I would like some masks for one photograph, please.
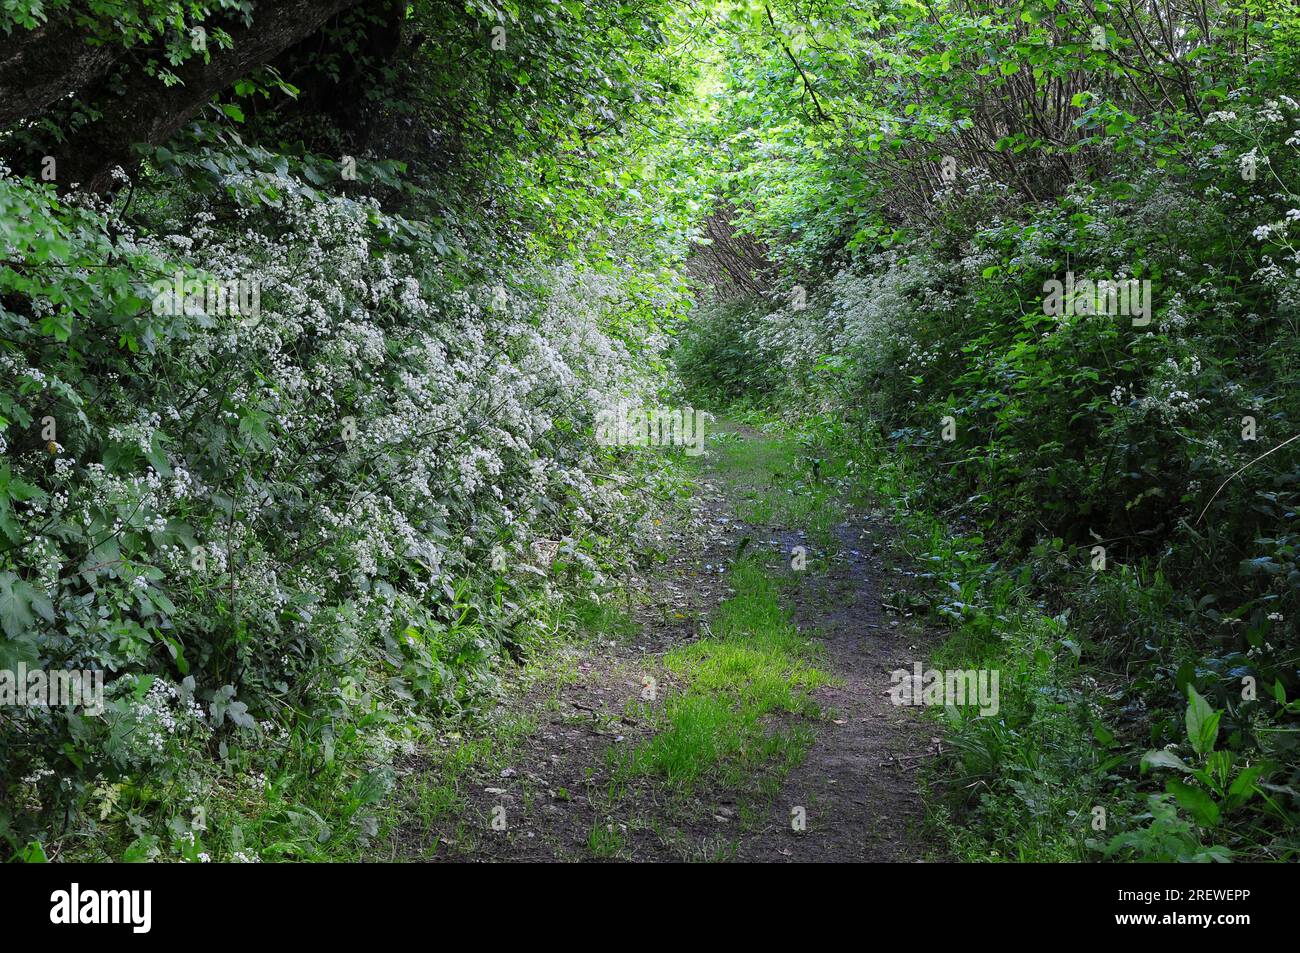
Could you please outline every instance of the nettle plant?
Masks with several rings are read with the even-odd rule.
[[[54,813],[93,805],[106,820],[145,810],[173,783],[200,800],[206,783],[195,756],[271,745],[295,719],[310,716],[338,725],[381,704],[392,713],[456,712],[489,686],[503,640],[522,636],[492,629],[493,606],[529,587],[509,567],[530,564],[537,540],[559,540],[556,566],[579,589],[599,592],[642,525],[636,485],[611,482],[590,430],[599,407],[644,394],[657,342],[606,333],[610,316],[629,309],[618,273],[528,264],[509,280],[480,289],[448,278],[432,248],[392,241],[402,229],[372,201],[325,197],[284,176],[246,173],[262,181],[199,201],[190,219],[138,232],[112,211],[12,178],[0,178],[0,368],[0,623],[0,664],[107,669],[111,708],[101,720],[65,711],[6,713],[0,724],[0,834],[16,844]],[[167,283],[258,288],[257,307],[211,309],[212,296],[166,294]],[[368,721],[376,754],[391,753],[401,717]],[[229,197],[273,191],[277,205],[241,205]],[[505,568],[491,565],[492,552],[507,553]]]

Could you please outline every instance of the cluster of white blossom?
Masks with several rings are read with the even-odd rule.
[[[196,737],[208,735],[211,730],[203,709],[190,692],[181,691],[176,685],[162,678],[155,678],[141,700],[131,703],[128,707],[129,730],[123,732],[134,755],[143,763],[160,760],[173,753],[172,745],[185,749]]]
[[[917,337],[916,315],[931,308],[946,308],[948,293],[930,265],[919,258],[905,258],[896,254],[875,255],[864,269],[841,269],[821,291],[816,302],[804,308],[789,304],[764,316],[748,335],[748,345],[780,368],[786,380],[797,385],[812,378],[812,368],[828,354],[848,363],[866,380],[898,366],[913,372],[928,359]]]
[[[1210,399],[1197,395],[1202,367],[1199,358],[1191,356],[1180,360],[1169,358],[1153,372],[1147,382],[1147,393],[1136,401],[1137,409],[1143,412],[1153,413],[1166,424],[1185,423],[1197,412],[1210,405]]]
[[[122,254],[149,256],[219,282],[255,282],[261,291],[258,319],[190,310],[160,327],[149,358],[166,371],[125,380],[115,372],[98,377],[92,439],[119,454],[113,461],[78,460],[59,442],[24,455],[19,469],[48,491],[20,504],[17,515],[34,540],[16,556],[54,602],[67,649],[114,664],[142,661],[151,651],[144,627],[159,625],[158,605],[174,604],[163,624],[196,657],[223,618],[233,617],[253,637],[240,641],[240,663],[267,685],[316,659],[374,657],[386,636],[438,617],[451,584],[486,568],[493,545],[520,555],[537,539],[577,540],[590,536],[630,543],[644,521],[635,490],[605,476],[604,451],[586,436],[597,408],[652,392],[654,363],[668,342],[654,333],[636,340],[610,330],[612,316],[632,306],[620,271],[524,263],[492,296],[450,286],[436,263],[382,241],[386,217],[373,201],[308,196],[293,181],[270,175],[259,184],[281,189],[284,203],[271,213],[223,215],[216,196],[178,233],[152,238],[122,227]],[[201,724],[177,706],[176,688],[160,679],[132,710],[143,752],[162,754],[169,740]],[[5,351],[0,370],[23,383],[33,412],[45,391],[63,383]],[[605,582],[596,563],[574,551],[589,586]],[[88,557],[85,544],[56,529],[66,522],[96,547]],[[302,646],[286,664],[283,648],[290,640]],[[77,595],[93,579],[95,599]],[[79,424],[60,420],[60,438]],[[159,276],[140,275],[143,288]]]

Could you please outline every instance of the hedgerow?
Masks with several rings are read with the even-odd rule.
[[[1292,75],[1294,17],[1273,5],[1230,6],[1221,13],[1251,35],[1244,43],[1216,23],[1196,21],[1186,49],[1175,43],[1153,73],[1134,68],[1137,48],[1157,43],[1136,11],[1025,3],[986,15],[982,4],[957,2],[914,13],[890,6],[868,25],[867,47],[831,42],[856,15],[844,8],[785,36],[804,73],[789,72],[786,51],[755,48],[727,65],[734,90],[762,87],[766,69],[803,95],[800,106],[767,117],[760,97],[738,95],[728,195],[735,226],[772,249],[782,272],[781,306],[751,302],[748,322],[709,316],[694,337],[711,345],[679,350],[685,380],[711,379],[708,354],[747,353],[752,382],[731,382],[728,393],[753,394],[814,431],[813,443],[862,456],[860,473],[890,471],[884,494],[920,525],[916,551],[953,590],[933,593],[932,611],[953,628],[952,661],[1002,667],[1010,696],[1000,719],[973,719],[952,728],[959,755],[935,780],[958,800],[946,829],[962,856],[1215,858],[1294,855],[1300,766],[1296,745],[1300,441],[1294,329],[1300,284],[1300,109]],[[1063,288],[1086,282],[1107,290],[1088,307],[1061,307]],[[1188,738],[1188,706],[1222,726],[1213,744]],[[1108,834],[1089,830],[1087,810],[1109,810]],[[1020,655],[1042,652],[1047,661],[1025,668]],[[1048,739],[1077,730],[1080,743]]]
[[[44,831],[76,835],[55,819],[99,817],[102,828],[132,822],[138,839],[161,831],[140,819],[162,811],[176,836],[196,833],[190,809],[211,805],[230,764],[265,775],[262,755],[308,724],[364,725],[356,744],[375,767],[434,715],[456,715],[489,689],[504,646],[525,642],[531,616],[505,607],[557,595],[536,581],[561,578],[570,597],[605,589],[605,573],[625,561],[645,509],[639,483],[612,481],[589,435],[597,408],[647,394],[659,339],[610,329],[612,318],[632,306],[672,312],[673,299],[630,303],[617,271],[535,262],[498,284],[457,280],[428,245],[393,242],[401,224],[370,200],[308,194],[302,182],[271,172],[230,183],[235,192],[275,190],[277,202],[241,205],[224,192],[188,204],[186,219],[160,217],[155,230],[125,224],[111,205],[60,197],[29,180],[0,179],[4,257],[17,264],[3,275],[3,553],[0,557],[4,666],[106,670],[109,707],[101,718],[73,711],[9,709],[0,732],[0,760],[6,764],[0,828],[14,850]],[[550,543],[553,567],[533,549]]]

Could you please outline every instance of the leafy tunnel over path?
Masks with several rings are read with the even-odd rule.
[[[1294,860],[1297,846],[1300,397],[1296,382],[1300,295],[1300,14],[1284,0],[870,0],[510,0],[12,0],[0,14],[0,841],[19,860],[331,860],[497,850],[529,856],[1089,860]],[[907,710],[888,695],[891,673],[916,666],[999,679],[1000,703]],[[697,405],[741,424],[716,434],[701,477],[690,454],[606,421],[691,421]],[[688,540],[664,535],[694,507],[715,505],[700,569]],[[496,806],[555,824],[550,840],[493,827]],[[495,757],[531,751],[536,781]],[[559,788],[546,763],[577,751]],[[643,675],[670,689],[645,700]],[[665,581],[643,604],[636,582]]]

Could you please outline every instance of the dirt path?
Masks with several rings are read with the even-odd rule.
[[[442,772],[438,786],[411,789],[394,855],[415,858],[499,860],[572,860],[915,861],[925,859],[916,771],[937,749],[936,728],[910,709],[895,707],[887,696],[891,671],[928,657],[924,636],[882,612],[883,559],[892,536],[886,523],[843,507],[830,489],[809,489],[797,470],[795,448],[747,428],[727,426],[699,475],[690,513],[664,525],[665,562],[646,578],[632,579],[631,623],[565,648],[521,675],[497,716],[495,736],[470,757],[407,764],[411,779]],[[820,717],[781,712],[766,719],[772,733],[786,733],[781,757],[744,773],[717,770],[685,790],[656,777],[629,777],[618,766],[664,731],[664,705],[688,689],[666,660],[675,650],[710,635],[710,620],[732,592],[728,570],[741,553],[762,563],[785,586],[782,599],[801,633],[812,640],[815,663],[830,679],[810,693]],[[791,568],[795,547],[804,547],[805,569]]]
[[[882,558],[874,553],[889,536],[889,527],[876,521],[855,518],[834,527],[839,546],[828,574],[809,574],[794,596],[796,623],[825,647],[828,667],[839,683],[818,689],[814,697],[829,712],[803,762],[788,778],[768,828],[743,839],[739,857],[755,861],[793,860],[803,862],[884,861],[909,862],[924,858],[919,841],[923,812],[915,777],[920,763],[937,753],[939,738],[930,736],[935,728],[889,700],[890,671],[910,668],[914,659],[925,657],[924,648],[881,611]],[[770,833],[791,828],[788,804],[807,807],[807,831],[803,837],[773,838]]]

